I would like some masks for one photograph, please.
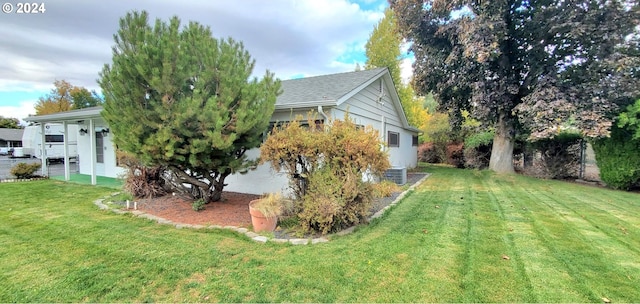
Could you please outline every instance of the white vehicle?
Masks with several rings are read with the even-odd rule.
[[[49,123],[45,125],[45,158],[52,160],[60,160],[64,159],[64,125],[57,123]],[[39,125],[25,127],[22,140],[23,144],[23,155],[42,159],[42,139],[41,126]],[[68,131],[68,150],[70,158],[78,158],[77,147],[78,125],[67,125]]]

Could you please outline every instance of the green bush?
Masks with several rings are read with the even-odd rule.
[[[489,165],[493,140],[495,133],[494,131],[487,131],[472,134],[466,137],[464,143],[464,164],[466,168],[481,169],[486,169]]]
[[[612,129],[611,137],[593,141],[593,147],[596,154],[596,159],[602,181],[609,187],[616,189],[628,190],[639,184],[640,180],[640,140],[633,140],[632,132],[625,129],[621,129],[614,125]]]
[[[30,164],[22,163],[17,163],[10,171],[10,173],[15,176],[19,179],[25,179],[32,178],[37,170],[40,169],[41,165],[40,163],[34,163]]]
[[[464,143],[465,149],[468,148],[477,148],[482,146],[491,145],[492,145],[493,140],[495,135],[495,131],[485,131],[487,132],[483,132],[475,133],[470,135],[465,138]]]
[[[195,211],[201,211],[205,209],[205,200],[201,198],[196,200],[192,203],[192,209]]]

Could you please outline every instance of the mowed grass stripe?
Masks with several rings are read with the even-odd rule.
[[[463,254],[459,257],[462,278],[461,285],[462,292],[456,301],[463,302],[509,302],[522,297],[519,288],[511,288],[517,281],[514,271],[508,263],[502,259],[508,247],[502,236],[500,216],[491,200],[490,194],[480,184],[481,176],[469,174],[451,176],[462,186],[460,190],[451,191],[451,203],[464,206],[465,231],[461,240],[465,249]]]
[[[579,191],[567,192],[565,187],[559,187],[554,196],[548,193],[538,192],[548,198],[548,202],[554,202],[548,206],[555,210],[565,223],[573,226],[579,233],[570,236],[576,241],[582,241],[588,250],[581,250],[579,254],[584,254],[586,258],[583,270],[586,276],[596,279],[611,282],[612,284],[593,284],[592,289],[601,295],[595,300],[605,297],[618,301],[629,302],[638,294],[638,289],[634,282],[640,279],[640,253],[638,249],[640,237],[636,229],[628,230],[621,224],[621,220],[607,211],[607,205],[597,200],[590,200],[589,204],[579,204],[584,196],[576,195]],[[615,195],[620,191],[601,190]],[[578,184],[576,187],[588,188]]]
[[[578,290],[591,301],[600,301],[603,297],[612,298],[625,302],[638,297],[638,293],[630,283],[629,270],[616,264],[611,257],[607,249],[596,245],[600,238],[593,235],[604,235],[585,220],[582,214],[576,214],[576,211],[566,207],[567,198],[562,195],[553,195],[547,188],[543,186],[546,182],[523,177],[518,177],[523,192],[512,195],[521,199],[528,193],[532,203],[522,209],[523,214],[528,216],[533,221],[536,235],[542,240],[542,244],[559,260],[563,262],[565,271],[577,282]],[[637,253],[626,250],[624,260],[629,262],[629,257],[637,257]],[[615,247],[620,244],[615,239],[606,238],[607,245]],[[568,185],[561,183],[556,183],[554,189],[555,194]],[[606,286],[615,286],[615,290],[604,288]],[[570,185],[578,190],[581,185]],[[589,214],[589,216],[600,216],[600,214]],[[605,280],[613,284],[604,284]]]
[[[520,250],[513,232],[514,228],[513,219],[509,213],[512,209],[509,203],[503,199],[504,192],[508,193],[512,190],[506,191],[502,188],[497,188],[491,183],[490,174],[485,171],[478,182],[482,184],[482,188],[490,200],[492,206],[499,215],[499,221],[501,224],[494,233],[500,234],[503,239],[505,246],[500,262],[510,266],[513,278],[504,288],[517,290],[519,298],[514,300],[508,300],[511,302],[517,301],[532,302],[537,302],[538,298],[534,292],[534,288],[526,268],[523,256],[526,253]],[[475,172],[476,175],[480,173]]]
[[[634,204],[612,204],[610,200],[606,201],[590,197],[589,192],[592,188],[585,186],[577,185],[574,187],[582,187],[585,191],[583,194],[575,191],[569,191],[565,188],[559,188],[557,192],[555,201],[559,203],[564,208],[570,210],[573,215],[579,217],[581,221],[588,223],[595,229],[603,233],[608,237],[614,239],[631,251],[640,254],[640,223],[632,216],[638,214],[633,211]],[[611,197],[618,197],[623,198],[629,194],[619,191],[607,190],[603,190],[604,193],[610,193]],[[589,197],[591,203],[587,204],[581,203],[585,196]],[[635,205],[636,211],[640,205],[640,200],[637,200]],[[617,206],[625,206],[627,210],[622,210]],[[631,202],[634,200],[627,200]]]
[[[420,258],[420,264],[415,267],[422,274],[418,277],[423,283],[423,288],[421,298],[415,301],[425,302],[457,301],[465,291],[462,281],[467,266],[459,262],[464,261],[466,253],[467,219],[465,206],[456,200],[461,191],[466,191],[463,180],[456,178],[454,172],[442,172],[442,174],[430,176],[417,190],[408,203],[413,201],[421,203],[421,209],[413,209],[413,217],[425,217],[425,221],[419,226],[413,227],[414,231],[424,234],[427,241],[424,246],[428,248]]]
[[[355,266],[350,272],[352,277],[368,272],[375,271],[376,275],[363,281],[375,287],[356,301],[432,302],[443,301],[457,297],[461,293],[457,286],[459,281],[454,247],[460,244],[453,238],[459,234],[452,233],[459,225],[454,222],[460,218],[461,208],[444,203],[448,200],[442,196],[443,192],[427,191],[420,189],[411,194],[379,220],[351,235],[334,240],[335,244],[342,241],[349,242],[343,246],[351,249],[349,257],[361,255],[365,262]],[[362,244],[366,249],[362,252],[354,251],[353,243]],[[399,284],[394,286],[379,277],[394,278]],[[452,195],[445,192],[446,196]]]
[[[494,192],[498,201],[502,203],[509,235],[513,240],[513,249],[516,253],[516,263],[521,263],[529,284],[536,302],[589,302],[589,293],[578,287],[581,283],[572,276],[563,259],[557,258],[553,249],[547,246],[549,236],[541,231],[540,223],[537,222],[537,216],[531,216],[533,211],[538,215],[549,216],[538,211],[537,199],[522,187],[518,187],[510,182],[506,176],[506,180],[498,178],[485,180],[489,187],[502,190]]]

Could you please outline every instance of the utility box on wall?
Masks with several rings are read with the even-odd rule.
[[[399,185],[403,185],[406,184],[407,180],[407,172],[406,167],[395,167],[390,169],[389,169],[385,172],[384,177],[387,181],[388,180],[392,181]]]

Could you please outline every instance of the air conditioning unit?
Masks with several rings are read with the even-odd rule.
[[[407,172],[406,167],[394,167],[390,169],[389,169],[385,172],[384,177],[387,181],[388,180],[392,181],[399,185],[403,185],[406,184],[407,180]]]

